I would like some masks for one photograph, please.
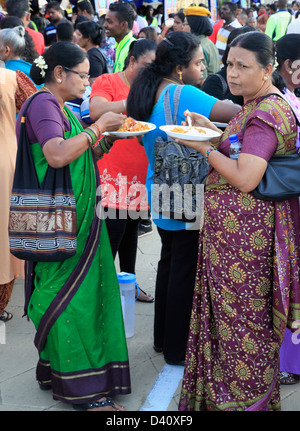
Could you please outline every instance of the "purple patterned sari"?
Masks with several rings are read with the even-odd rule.
[[[258,200],[250,193],[245,194],[230,185],[219,173],[211,169],[207,180],[204,208],[204,225],[201,233],[196,281],[186,358],[186,363],[179,406],[179,410],[280,410],[279,350],[286,327],[299,318],[299,281],[297,248],[299,215],[297,199],[276,203]],[[243,145],[242,151],[263,156],[261,151],[266,151],[267,142],[257,141],[257,137],[252,134],[249,145],[249,132],[246,139],[246,132],[255,123],[266,129],[266,138],[271,127],[275,133],[278,143],[275,154],[295,153],[296,135],[296,123],[288,104],[280,97],[272,95],[267,99],[258,99],[248,102],[230,122],[221,139],[219,150],[228,156],[229,135],[236,133]],[[271,150],[266,160],[273,154]]]

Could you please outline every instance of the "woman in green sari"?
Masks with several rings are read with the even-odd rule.
[[[37,330],[35,341],[39,354],[37,377],[41,389],[52,389],[54,399],[73,404],[74,408],[84,410],[125,410],[111,400],[114,395],[130,393],[130,379],[128,357],[118,283],[105,223],[101,215],[98,192],[99,179],[95,162],[104,152],[108,152],[111,144],[102,139],[101,145],[93,146],[103,131],[116,130],[123,124],[126,117],[112,112],[104,114],[88,129],[83,130],[79,122],[64,105],[65,101],[81,98],[89,81],[89,63],[86,53],[73,43],[59,42],[48,49],[32,66],[31,75],[36,83],[46,83],[41,93],[32,100],[26,115],[26,126],[38,178],[42,182],[48,165],[57,168],[69,165],[73,190],[76,201],[77,231],[77,247],[75,255],[64,261],[27,263],[25,298],[25,312],[33,322]],[[18,118],[17,132],[19,132],[24,103]]]

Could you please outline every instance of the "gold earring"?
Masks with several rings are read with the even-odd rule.
[[[180,71],[178,72],[179,78],[179,80],[183,81],[182,80],[182,71]]]

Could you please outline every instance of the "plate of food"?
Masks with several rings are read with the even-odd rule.
[[[129,117],[125,121],[122,127],[116,131],[113,131],[105,132],[104,135],[111,136],[115,136],[121,138],[139,136],[143,135],[156,128],[156,125],[147,122],[137,121]]]
[[[208,128],[200,127],[181,126],[171,125],[167,125],[163,126],[160,126],[160,129],[166,133],[166,134],[172,138],[177,139],[196,141],[205,141],[217,137],[221,135],[221,133]]]

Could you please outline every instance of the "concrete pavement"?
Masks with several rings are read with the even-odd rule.
[[[23,291],[23,280],[16,280],[11,300],[6,309],[14,314],[14,318],[5,325],[5,331],[3,335],[3,326],[0,327],[0,411],[74,411],[71,407],[52,399],[51,391],[40,391],[35,379],[35,369],[38,357],[33,342],[35,331],[33,323],[22,317],[24,300]],[[116,397],[116,401],[126,406],[127,411],[177,411],[183,367],[166,365],[162,355],[153,351],[153,324],[154,304],[148,304],[136,302],[135,309],[135,335],[127,340],[130,362],[132,391],[130,395]],[[137,263],[137,280],[141,287],[154,295],[156,271],[160,250],[160,239],[154,226],[154,232],[150,235],[139,239]],[[282,386],[282,411],[300,411],[300,383],[292,386]],[[5,337],[5,344],[1,344],[1,340]]]

